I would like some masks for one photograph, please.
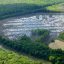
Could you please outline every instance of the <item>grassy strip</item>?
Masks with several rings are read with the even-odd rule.
[[[60,12],[64,12],[64,3],[60,4],[58,4],[47,7],[48,10]]]
[[[5,1],[0,0],[0,19],[6,18],[9,17],[22,15],[31,13],[40,12],[51,12],[47,10],[46,7],[50,6],[54,4],[54,5],[58,3],[64,2],[64,0],[59,1],[61,0],[34,0],[36,1],[32,0],[24,0],[26,1],[22,0],[13,0],[15,1],[11,0],[12,1],[8,0],[3,0]]]
[[[34,59],[25,55],[15,53],[15,52],[7,50],[3,48],[0,48],[0,64],[51,64],[51,63],[46,61],[40,60],[34,58]]]

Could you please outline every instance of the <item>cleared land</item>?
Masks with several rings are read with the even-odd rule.
[[[64,50],[64,42],[59,40],[55,40],[55,42],[49,44],[49,47],[53,49],[60,49]]]

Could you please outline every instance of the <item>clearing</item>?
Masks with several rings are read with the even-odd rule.
[[[64,50],[64,42],[59,40],[55,40],[55,42],[49,44],[49,47],[53,49],[60,49]]]

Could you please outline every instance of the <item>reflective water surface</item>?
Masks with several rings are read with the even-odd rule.
[[[57,34],[61,32],[64,31],[64,15],[45,15],[41,14],[43,15],[39,14],[41,15],[35,15],[27,17],[23,17],[8,19],[3,20],[5,21],[0,21],[3,23],[0,23],[2,28],[1,31],[4,35],[10,38],[10,39],[15,38],[22,35],[26,34],[28,36],[32,35],[31,34],[31,30],[36,29],[47,29],[51,31],[50,35],[56,34],[57,35],[59,35]]]

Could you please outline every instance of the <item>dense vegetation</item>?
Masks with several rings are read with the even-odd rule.
[[[43,12],[49,12],[49,9],[48,11],[46,7],[53,5],[58,4],[62,2],[64,2],[64,0],[59,1],[61,0],[3,0],[5,1],[1,0],[0,1],[0,19],[1,19],[14,16],[22,15],[30,13]],[[51,11],[50,10],[50,12],[51,12]]]
[[[17,52],[10,51],[6,49],[2,48],[0,48],[0,64],[51,64],[51,63],[43,60],[35,59],[34,57],[34,59],[28,56],[16,53]]]
[[[47,7],[48,10],[60,12],[64,12],[64,3],[60,3],[62,4],[58,4]]]
[[[64,64],[64,51],[60,50],[61,49],[57,50],[53,50],[48,47],[48,46],[43,43],[39,42],[35,42],[30,39],[32,38],[30,38],[25,35],[23,36],[17,40],[14,41],[6,39],[2,37],[0,37],[0,44],[2,44],[7,47],[15,50],[19,52],[27,54],[38,58],[44,59],[50,61],[54,64]],[[39,32],[40,32],[40,31],[39,30]],[[45,34],[45,33],[44,32],[44,34]]]
[[[43,29],[44,30],[40,29],[35,29],[37,30],[32,30],[32,35],[31,35],[34,41],[44,43],[42,42],[48,43],[50,35],[50,33],[49,35],[50,31]]]
[[[58,39],[63,40],[64,42],[64,32],[63,32],[59,34]]]
[[[28,37],[25,35],[16,40],[10,40],[5,38],[1,36],[0,37],[0,44],[6,47],[7,48],[14,50],[17,52],[24,53],[28,55],[33,56],[37,58],[43,59],[49,61],[53,63],[51,64],[64,64],[64,51],[60,50],[62,49],[54,50],[50,49],[46,44],[43,43],[48,42],[49,36],[49,31],[45,30],[34,30],[36,31],[32,31],[32,38]],[[0,1],[0,19],[6,18],[9,17],[22,15],[30,13],[44,12],[42,13],[47,12],[47,13],[50,12],[57,12],[61,11],[58,9],[57,11],[57,9],[59,5],[56,5],[61,3],[64,2],[64,0],[59,1],[61,0],[3,0],[5,1],[1,0]],[[45,62],[41,62],[37,60],[34,60],[26,56],[20,55],[19,55],[16,53],[3,49],[0,48],[0,64],[42,64]],[[59,35],[59,39],[64,40],[64,33],[62,33]],[[49,64],[47,63],[49,62],[45,63],[45,64]],[[53,9],[54,7],[54,11]]]

